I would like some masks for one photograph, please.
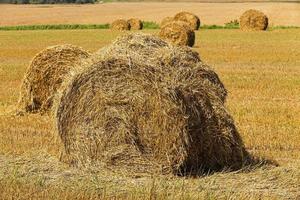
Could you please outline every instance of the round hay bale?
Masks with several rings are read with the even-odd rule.
[[[112,44],[107,47],[101,49],[95,53],[105,59],[107,58],[117,56],[121,58],[127,59],[129,57],[136,60],[149,63],[153,63],[157,62],[157,61],[154,55],[158,50],[164,47],[169,47],[169,44],[165,41],[157,37],[148,34],[140,33],[128,33],[130,34],[125,34],[117,38]]]
[[[211,89],[224,103],[227,95],[227,91],[223,84],[220,80],[217,74],[208,66],[201,62],[199,54],[188,47],[178,47],[166,42],[158,37],[149,34],[139,33],[130,34],[126,34],[117,38],[110,46],[101,49],[91,58],[97,61],[100,59],[108,59],[116,57],[126,60],[129,62],[133,60],[136,63],[151,65],[156,66],[160,66],[162,62],[165,67],[169,67],[172,71],[172,68],[183,67],[192,68],[198,66],[200,66],[202,70],[198,70],[197,75],[198,76],[209,83]]]
[[[74,75],[64,85],[57,100],[55,112],[58,132],[64,144],[64,160],[74,165],[86,165],[100,162],[103,166],[113,171],[134,174],[147,173],[180,174],[186,172],[197,171],[201,169],[210,170],[220,170],[224,168],[235,169],[242,167],[249,157],[234,124],[233,120],[226,110],[222,101],[209,88],[206,81],[197,76],[197,71],[202,69],[201,65],[190,67],[183,66],[169,67],[163,61],[158,65],[150,65],[129,58],[121,59],[117,56],[105,59],[101,59],[87,67],[83,66],[81,72]]]
[[[261,12],[256,10],[251,9],[245,12],[244,12],[240,18],[240,28],[243,30],[266,30],[268,26],[268,18],[265,14]]]
[[[184,22],[176,21],[177,22],[172,22],[167,24],[161,28],[159,35],[161,38],[176,45],[183,46],[188,46],[192,47],[194,45],[195,41],[195,35],[194,31],[190,28],[188,24]]]
[[[174,21],[174,18],[172,17],[167,17],[163,18],[163,19],[160,24],[160,26],[161,28],[167,24]]]
[[[88,52],[81,48],[73,45],[65,44],[67,45],[60,45],[49,47],[44,50],[40,52],[34,57],[29,66],[23,80],[18,108],[20,113],[25,112],[33,112],[31,113],[48,111],[51,108],[53,96],[54,96],[64,80],[65,75],[68,74],[71,69],[76,67],[80,63],[82,59],[88,58],[90,55]]]
[[[122,19],[117,19],[119,20],[115,20],[111,25],[110,28],[113,30],[122,31],[126,30],[130,30],[130,25],[126,20]]]
[[[131,31],[132,30],[139,30],[143,29],[143,24],[141,20],[136,18],[132,18],[127,21],[129,23]]]
[[[200,21],[199,17],[191,13],[187,12],[179,12],[181,13],[177,13],[174,17],[174,20],[177,21],[181,21],[185,22],[194,30],[198,30],[200,26]]]

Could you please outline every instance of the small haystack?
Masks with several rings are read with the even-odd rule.
[[[134,174],[139,173],[169,173],[178,174],[193,170],[219,170],[224,168],[237,169],[243,166],[249,156],[235,127],[233,120],[226,110],[222,101],[210,88],[210,82],[203,77],[199,76],[199,71],[204,71],[200,60],[191,67],[187,65],[176,65],[182,61],[172,62],[167,58],[171,55],[162,55],[163,59],[152,64],[145,60],[138,61],[132,51],[123,48],[123,53],[119,52],[109,57],[99,55],[89,67],[82,66],[82,70],[72,76],[62,89],[56,103],[55,112],[58,131],[64,145],[64,160],[74,165],[85,165],[99,161],[103,166],[117,172]],[[152,36],[145,36],[144,45],[160,49],[158,45],[162,44],[162,49],[169,45]],[[135,45],[133,40],[128,40],[128,43],[121,46],[129,46],[137,52],[142,48],[140,39]],[[150,60],[159,60],[159,56],[150,52],[147,54],[153,56]],[[107,48],[122,50],[113,46],[120,43],[121,39]],[[191,55],[183,55],[174,60],[187,58]],[[175,52],[180,56],[183,52]],[[172,50],[179,49],[175,46]],[[104,50],[100,52],[108,52]]]
[[[129,23],[131,31],[132,30],[139,30],[143,29],[143,24],[141,20],[136,18],[132,18],[127,21]]]
[[[163,19],[160,24],[160,26],[161,28],[167,24],[174,21],[174,18],[172,17],[167,17],[163,18]]]
[[[174,20],[177,21],[181,21],[185,22],[190,25],[190,27],[194,30],[198,30],[200,26],[200,21],[199,17],[191,13],[187,12],[181,12],[179,13],[174,16]]]
[[[18,108],[19,113],[26,112],[33,112],[31,113],[48,111],[52,105],[52,101],[53,97],[57,91],[60,87],[63,81],[66,74],[68,74],[71,69],[75,67],[80,63],[82,59],[87,59],[90,55],[88,52],[79,47],[71,45],[56,45],[48,48],[42,51],[35,56],[31,62],[28,68],[26,73],[22,84],[20,98]]]
[[[126,20],[122,19],[117,19],[119,20],[115,20],[111,25],[110,28],[113,30],[123,31],[124,30],[130,30],[130,25]]]
[[[176,21],[169,23],[162,27],[160,31],[159,36],[163,39],[176,45],[183,46],[188,46],[192,47],[194,45],[195,41],[195,33],[190,27],[187,23],[180,21]]]
[[[240,28],[243,30],[266,30],[268,26],[268,17],[263,13],[259,11],[251,9],[243,13],[243,14],[240,18]]]

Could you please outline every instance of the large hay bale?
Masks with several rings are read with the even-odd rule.
[[[194,51],[190,48],[185,46],[181,47],[175,46],[159,38],[149,34],[139,33],[135,33],[133,34],[126,34],[119,37],[114,41],[112,45],[101,49],[91,58],[97,61],[96,62],[100,59],[120,58],[129,62],[133,60],[136,63],[149,65],[160,66],[162,62],[166,66],[164,67],[176,68],[180,66],[189,68],[200,67],[196,75],[200,78],[208,82],[212,91],[224,102],[226,101],[227,91],[216,73],[208,66],[201,62],[200,58],[198,53]]]
[[[187,12],[181,12],[177,13],[174,17],[174,20],[177,21],[181,21],[185,22],[190,25],[190,27],[194,30],[198,30],[200,26],[200,21],[199,17],[191,13]]]
[[[119,20],[115,20],[111,25],[110,28],[113,30],[122,31],[126,30],[130,30],[130,25],[126,20],[122,19],[117,19]]]
[[[131,31],[132,30],[139,30],[143,29],[143,24],[141,20],[136,18],[132,18],[127,21],[129,23]]]
[[[174,21],[174,18],[172,17],[167,17],[163,18],[163,19],[160,24],[160,27],[162,27],[169,23]]]
[[[266,30],[268,26],[268,18],[265,14],[261,12],[256,10],[251,9],[245,12],[244,12],[240,18],[240,28],[243,30]]]
[[[195,41],[195,34],[193,30],[191,29],[187,23],[178,21],[176,21],[167,24],[161,28],[159,35],[162,38],[176,45],[183,46],[185,45],[188,46],[192,47],[194,45]]]
[[[129,33],[131,34],[125,34],[117,38],[113,43],[113,44],[107,47],[101,49],[95,54],[100,56],[105,59],[111,57],[119,56],[117,57],[126,59],[129,55],[131,59],[136,59],[134,60],[150,63],[157,62],[157,61],[154,55],[157,51],[164,47],[169,47],[169,44],[165,41],[157,37],[154,37],[148,34],[140,33],[133,33],[135,34]],[[94,56],[93,59],[97,56]]]
[[[135,173],[182,173],[186,170],[219,170],[224,168],[237,169],[243,166],[249,157],[245,149],[231,117],[227,112],[222,101],[211,91],[206,81],[197,75],[197,71],[202,69],[201,64],[193,67],[179,66],[170,66],[163,61],[150,65],[145,62],[138,62],[129,55],[128,59],[118,58],[118,55],[100,59],[88,67],[83,66],[81,71],[71,77],[65,84],[56,103],[56,114],[57,128],[64,145],[64,159],[74,165],[85,165],[95,162],[101,162],[103,167],[123,173],[129,172],[132,176]],[[139,43],[135,46],[139,49]]]
[[[25,112],[41,112],[48,111],[52,105],[52,101],[53,97],[59,88],[64,80],[65,75],[69,73],[70,70],[78,65],[82,59],[88,58],[90,55],[88,52],[79,47],[72,45],[66,44],[68,45],[60,45],[49,47],[44,50],[40,52],[34,57],[29,66],[23,80],[18,108],[20,113]]]

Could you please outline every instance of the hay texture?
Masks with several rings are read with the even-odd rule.
[[[174,21],[174,18],[172,17],[167,17],[163,18],[163,19],[160,24],[160,27],[162,27],[169,23]]]
[[[201,62],[193,61],[190,67],[184,59],[192,55],[180,55],[187,51],[175,52],[181,56],[171,59],[168,53],[158,56],[156,52],[169,52],[164,50],[168,45],[163,41],[150,35],[140,35],[135,45],[135,36],[131,34],[131,40],[120,39],[111,45],[110,49],[122,49],[116,46],[122,41],[129,43],[122,46],[129,46],[142,53],[152,48],[157,50],[153,53],[148,51],[147,55],[138,57],[132,54],[131,50],[123,49],[123,54],[119,52],[109,57],[99,55],[88,67],[84,66],[66,82],[56,102],[55,112],[58,132],[64,144],[64,153],[63,160],[77,166],[100,162],[107,168],[132,175],[137,173],[150,174],[156,173],[169,174],[181,174],[187,171],[203,169],[208,170],[219,170],[224,168],[237,169],[243,166],[249,157],[234,124],[233,120],[226,110],[222,101],[210,87],[211,83],[205,76],[201,76],[202,72],[209,74]],[[136,60],[150,55],[154,57],[150,60],[158,60],[152,64],[145,60]],[[173,51],[180,50],[174,46]],[[102,49],[102,53],[109,52]]]
[[[240,28],[243,30],[266,30],[268,26],[268,17],[263,13],[259,11],[251,9],[243,13],[241,17],[240,18]]]
[[[135,33],[133,34],[126,34],[117,38],[111,45],[102,49],[95,53],[91,60],[95,60],[90,63],[96,62],[100,59],[105,60],[116,57],[122,59],[132,61],[136,63],[150,65],[155,65],[159,66],[163,64],[164,65],[171,68],[177,68],[178,66],[190,68],[199,67],[196,76],[202,79],[208,83],[210,88],[221,100],[221,101],[225,102],[227,94],[227,91],[216,73],[207,65],[202,62],[200,58],[198,53],[192,50],[191,48],[183,46],[175,46],[165,41],[158,37],[153,36],[148,34],[140,33]]]
[[[90,55],[87,51],[79,47],[67,44],[68,45],[59,45],[50,47],[40,52],[34,57],[29,66],[23,80],[18,108],[18,113],[29,112],[33,112],[31,113],[48,111],[52,105],[53,96],[54,96],[64,80],[65,75],[68,74],[71,69],[76,67],[80,63],[82,59],[87,59]]]
[[[163,39],[173,44],[180,46],[188,46],[192,47],[194,45],[195,41],[195,34],[194,32],[187,23],[179,21],[176,21],[169,23],[162,27],[160,31],[159,36]]]
[[[111,25],[110,28],[113,30],[122,31],[126,30],[130,30],[130,25],[126,20],[122,19],[117,19],[119,20],[115,20]]]
[[[131,31],[132,30],[139,30],[143,29],[143,24],[141,20],[136,18],[132,18],[127,21],[129,23]]]
[[[185,22],[194,30],[198,30],[200,26],[200,21],[199,17],[191,13],[187,12],[182,12],[178,13],[174,16],[174,20],[177,21],[181,21]]]

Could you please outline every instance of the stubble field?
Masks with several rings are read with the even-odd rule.
[[[300,198],[300,78],[300,29],[287,29],[262,32],[244,32],[237,30],[197,30],[195,50],[199,52],[202,59],[216,70],[230,93],[226,104],[234,118],[247,148],[252,154],[277,161],[279,166],[264,166],[253,169],[245,169],[239,172],[230,172],[217,173],[197,178],[169,177],[135,177],[117,176],[111,172],[98,169],[91,170],[70,168],[58,161],[60,146],[59,140],[53,130],[53,122],[50,116],[29,115],[23,116],[15,116],[11,115],[18,99],[20,85],[26,68],[32,57],[38,52],[48,46],[63,43],[69,43],[81,46],[89,51],[93,52],[111,42],[121,33],[108,30],[4,31],[0,32],[0,189],[0,199],[93,199],[97,198],[108,199],[116,198],[129,199],[276,199],[295,199]],[[144,32],[157,33],[149,30]]]

